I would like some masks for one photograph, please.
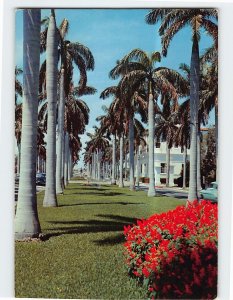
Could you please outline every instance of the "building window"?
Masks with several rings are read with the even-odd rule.
[[[161,143],[160,142],[156,142],[155,146],[156,148],[160,148]]]
[[[161,173],[166,173],[166,164],[165,163],[161,163]]]

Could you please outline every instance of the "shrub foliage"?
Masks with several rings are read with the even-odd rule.
[[[126,260],[129,275],[137,279],[139,283],[145,285],[149,297],[153,299],[159,298],[162,299],[214,299],[217,294],[217,234],[218,230],[217,217],[217,205],[206,201],[198,202],[196,201],[185,206],[180,206],[173,210],[160,214],[156,214],[145,220],[138,220],[136,225],[124,227],[124,233],[126,238],[125,249]]]

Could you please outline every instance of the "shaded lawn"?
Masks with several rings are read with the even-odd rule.
[[[56,298],[97,299],[146,299],[145,289],[136,285],[136,282],[128,277],[126,268],[124,263],[123,248],[124,237],[122,232],[124,225],[133,224],[137,218],[147,218],[153,214],[172,209],[179,205],[184,205],[184,201],[168,197],[160,197],[148,198],[144,191],[131,192],[126,188],[121,188],[109,186],[93,187],[74,183],[69,185],[65,191],[65,195],[58,196],[59,208],[42,208],[43,193],[38,194],[38,207],[40,220],[43,233],[48,236],[45,242],[16,242],[15,269],[16,297],[35,298]]]

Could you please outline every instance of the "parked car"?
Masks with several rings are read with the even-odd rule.
[[[201,199],[208,200],[209,200],[216,203],[218,202],[218,183],[216,182],[212,182],[209,187],[200,191]]]
[[[36,176],[36,184],[39,185],[45,186],[46,182],[46,174],[44,173],[37,173]]]

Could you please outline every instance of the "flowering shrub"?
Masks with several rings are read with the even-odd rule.
[[[145,220],[138,220],[136,225],[124,227],[124,233],[126,238],[125,247],[126,262],[128,266],[129,275],[135,278],[146,286],[149,298],[178,299],[212,299],[216,297],[217,293],[217,233],[218,229],[217,222],[217,205],[213,204],[208,201],[199,202],[195,201],[185,206],[180,206],[173,210],[160,214],[156,214]]]

